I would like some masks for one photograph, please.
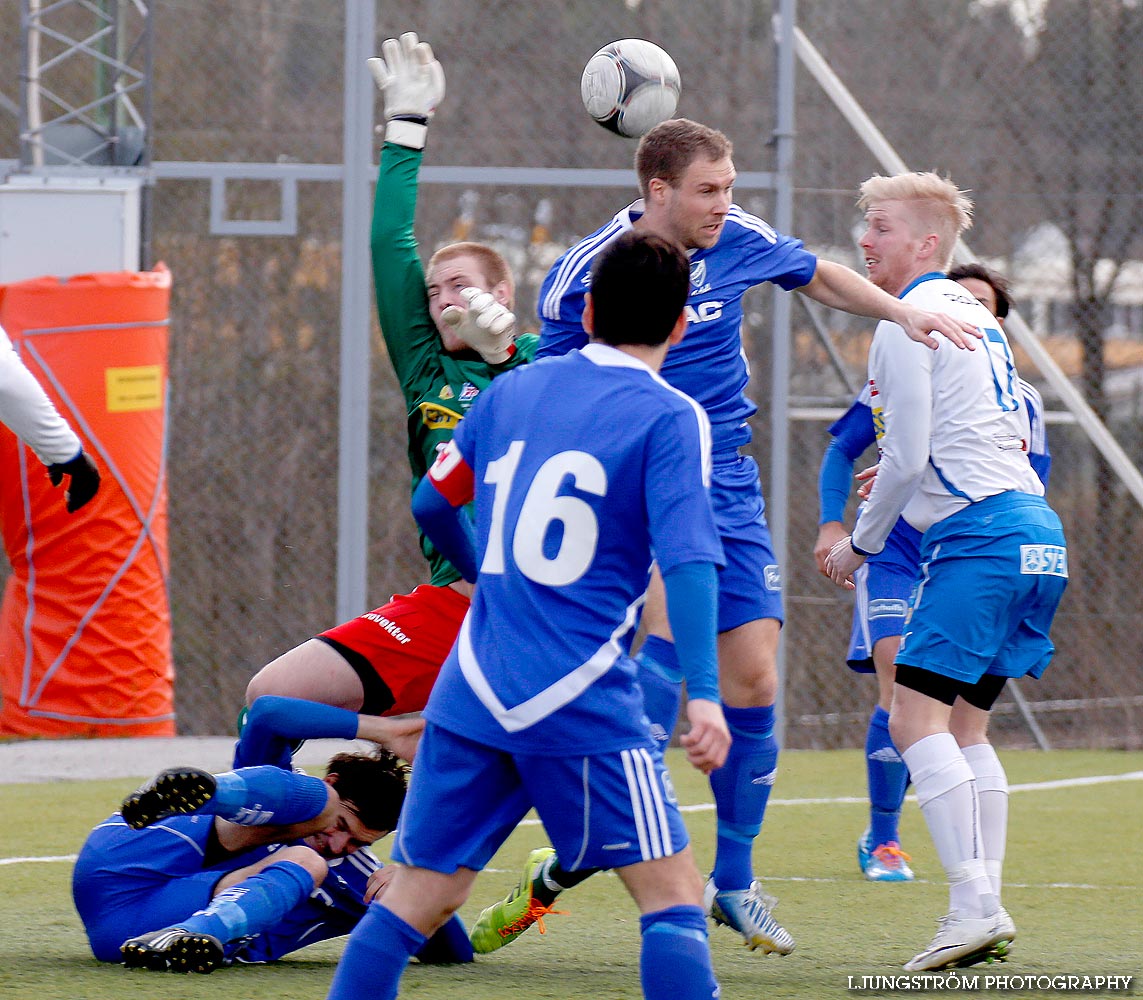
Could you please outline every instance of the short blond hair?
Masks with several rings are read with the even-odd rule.
[[[943,271],[950,265],[958,237],[972,226],[973,204],[966,191],[962,191],[949,179],[932,172],[910,172],[887,177],[875,174],[860,186],[857,207],[865,213],[875,203],[887,201],[908,202],[923,226],[938,235],[940,250],[939,265]]]

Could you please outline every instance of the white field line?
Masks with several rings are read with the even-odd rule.
[[[1143,771],[1135,771],[1114,775],[1099,775],[1011,785],[1009,792],[1043,791],[1117,782],[1143,780]],[[844,797],[787,799],[773,798],[769,800],[767,808],[777,806],[836,805],[865,804],[869,800],[865,797],[842,796]],[[0,857],[0,866],[25,863],[75,862],[77,854],[56,856]],[[710,811],[714,809],[713,802],[679,806],[683,813]],[[540,826],[539,819],[524,819],[519,826]],[[1095,886],[1060,884],[1055,888],[1096,888]],[[808,879],[784,879],[788,881],[805,881]]]

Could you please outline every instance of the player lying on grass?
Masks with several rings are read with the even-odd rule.
[[[378,319],[406,403],[409,462],[415,487],[473,403],[494,378],[529,360],[536,346],[535,335],[516,335],[511,271],[503,257],[487,245],[469,242],[448,245],[434,253],[425,271],[420,260],[414,227],[418,177],[431,116],[444,95],[444,74],[430,47],[411,33],[383,42],[383,59],[370,59],[370,68],[384,98],[386,123],[374,209],[371,242]],[[421,548],[431,570],[431,581],[371,611],[310,638],[263,667],[249,682],[246,702],[267,694],[294,696],[372,715],[393,716],[421,710],[470,604],[471,587],[422,535]],[[402,730],[384,743],[401,756],[411,760],[417,734]]]
[[[121,810],[96,827],[82,846],[73,875],[73,898],[96,959],[156,970],[210,972],[221,964],[269,962],[312,943],[349,933],[392,874],[366,848],[393,829],[405,796],[406,769],[392,754],[380,749],[373,753],[341,753],[330,759],[325,780],[269,765],[245,767],[216,776],[191,766],[164,771],[125,799]],[[374,719],[363,716],[355,733],[339,717],[299,734],[296,724],[276,734],[273,721],[291,716],[293,699],[269,698],[254,704],[242,754],[251,760],[259,747],[276,760],[288,738],[367,737]],[[426,962],[465,962],[473,957],[465,929],[458,919],[443,927],[416,957]],[[320,705],[329,714],[343,711]]]

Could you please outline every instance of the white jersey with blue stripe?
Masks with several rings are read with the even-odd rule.
[[[854,401],[842,416],[829,427],[829,434],[840,442],[843,453],[852,461],[856,461],[864,451],[877,440],[872,408],[869,384],[867,380]],[[1026,428],[1027,453],[1033,468],[1047,490],[1051,456],[1046,431],[1042,396],[1034,385],[1020,377],[1018,384],[1023,406],[1022,414]],[[850,484],[848,476],[843,485],[847,491]]]
[[[665,572],[687,562],[722,562],[722,551],[708,497],[711,456],[709,423],[701,407],[631,356],[599,343],[577,352],[532,363],[493,381],[457,428],[453,446],[474,474],[476,546],[479,572],[471,609],[423,713],[430,721],[476,741],[515,752],[547,754],[595,754],[651,744],[629,648],[654,557]],[[552,399],[566,400],[552,413]]]
[[[921,532],[971,503],[1009,490],[1042,496],[1045,489],[1028,460],[1029,422],[1011,349],[997,319],[959,284],[936,272],[919,277],[900,297],[921,309],[944,312],[974,324],[985,333],[973,352],[942,344],[936,352],[909,340],[901,326],[884,320],[877,325],[869,357],[869,390],[880,452],[879,469],[870,498],[854,531],[854,544],[865,551],[877,552],[900,515]]]
[[[661,370],[664,379],[702,404],[711,420],[716,451],[733,450],[751,439],[747,420],[758,408],[744,393],[750,374],[742,345],[743,298],[748,288],[769,280],[790,291],[812,281],[818,258],[804,248],[802,241],[780,235],[765,221],[732,204],[718,242],[712,248],[691,250],[691,288],[686,308],[689,322],[685,340],[670,350]],[[643,202],[639,201],[619,212],[608,224],[567,251],[551,268],[540,290],[541,341],[535,357],[561,355],[588,342],[582,323],[585,296],[590,284],[590,270],[597,254],[615,237],[632,228],[644,212]]]

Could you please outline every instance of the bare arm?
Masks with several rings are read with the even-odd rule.
[[[851,269],[831,261],[819,260],[814,276],[809,283],[798,290],[824,305],[856,315],[877,319],[887,319],[900,325],[911,339],[934,349],[938,347],[938,341],[930,332],[939,332],[956,346],[974,349],[973,340],[983,336],[973,325],[941,313],[920,310],[887,293]]]

